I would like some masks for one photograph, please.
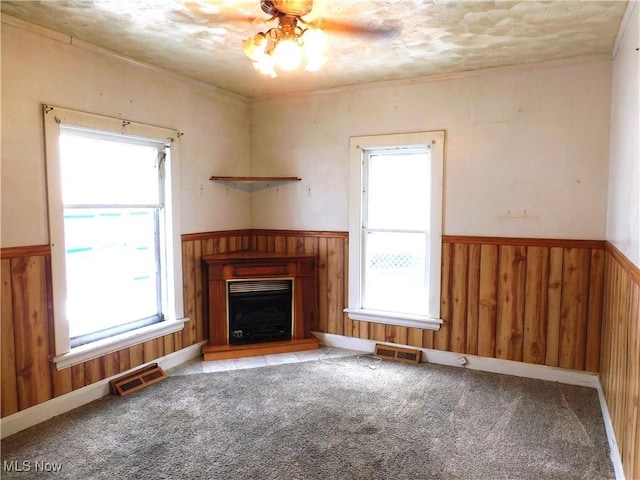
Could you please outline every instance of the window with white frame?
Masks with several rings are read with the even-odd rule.
[[[375,322],[432,329],[438,329],[442,322],[440,318],[440,255],[441,257],[444,131],[438,131],[350,138],[350,176],[349,305],[347,309],[350,318]]]
[[[56,364],[61,368],[179,330],[187,319],[183,318],[179,228],[177,210],[177,174],[173,144],[177,131],[45,105],[44,110],[54,313]]]

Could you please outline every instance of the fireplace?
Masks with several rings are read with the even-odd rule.
[[[319,342],[311,333],[311,325],[317,325],[317,276],[315,255],[287,253],[273,253],[254,251],[241,251],[231,253],[208,255],[201,257],[205,284],[204,310],[208,318],[209,342],[202,347],[204,361],[317,349]]]
[[[227,293],[229,333],[229,344],[239,345],[271,341],[290,340],[292,331],[292,303],[293,281],[288,279],[244,280],[227,282]]]

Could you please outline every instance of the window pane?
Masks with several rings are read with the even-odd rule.
[[[159,314],[158,303],[159,294],[157,285],[158,265],[156,261],[157,248],[156,235],[156,210],[145,208],[127,209],[65,209],[64,220],[66,250],[67,296],[67,309],[71,338],[121,325]]]
[[[370,154],[369,159],[368,197],[367,226],[371,228],[376,228],[414,230],[428,230],[430,188],[429,169],[429,153],[425,148],[425,153],[408,153]]]
[[[161,202],[157,166],[158,147],[119,142],[106,139],[98,139],[74,134],[73,130],[65,130],[60,137],[60,149],[63,201],[65,205],[91,204],[96,205],[157,205]]]
[[[420,233],[410,233],[366,232],[363,308],[373,310],[392,311],[406,313],[427,314],[427,278],[425,253],[427,246],[427,235]]]

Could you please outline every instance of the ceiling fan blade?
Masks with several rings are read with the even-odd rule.
[[[399,32],[399,28],[393,27],[383,27],[363,25],[338,21],[334,20],[329,20],[325,18],[319,18],[307,23],[313,27],[318,28],[328,33],[331,32],[336,33],[356,35],[376,40],[390,41],[397,36]]]

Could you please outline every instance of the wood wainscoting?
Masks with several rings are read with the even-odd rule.
[[[48,245],[11,248],[4,248],[0,251],[2,288],[1,295],[1,416],[5,417],[46,401],[131,369],[205,340],[202,316],[192,319],[185,324],[184,330],[139,344],[59,371],[50,360],[54,350],[50,249]]]
[[[600,377],[602,386],[611,418],[626,479],[640,479],[640,268],[634,265],[616,249],[607,243],[604,291]]]
[[[205,255],[250,249],[278,253],[302,253],[315,255],[318,275],[318,314],[310,328],[316,331],[412,346],[590,371],[600,373],[628,478],[640,478],[638,391],[639,346],[638,341],[640,275],[637,268],[604,242],[590,241],[447,236],[443,238],[442,265],[442,317],[446,321],[439,332],[350,320],[343,311],[347,303],[348,234],[344,232],[257,230],[237,230],[182,235],[185,316],[191,318],[183,331],[137,345],[58,372],[49,360],[53,350],[53,339],[50,254],[48,245],[1,249],[2,285],[1,319],[2,359],[2,413],[3,417],[135,367],[207,339],[209,330],[205,318],[201,257]]]
[[[247,230],[230,231],[189,234],[182,235],[185,316],[198,319],[195,325],[204,325],[203,339],[209,337],[207,322],[203,321],[204,309],[204,287],[202,265],[202,256],[246,250],[274,253],[309,254],[316,256],[316,266],[318,278],[318,315],[312,318],[311,330],[343,334],[341,328],[347,317],[343,312],[347,295],[346,273],[347,269],[348,233],[341,232]]]
[[[422,346],[455,352],[595,372],[599,369],[602,299],[605,260],[604,242],[596,241],[447,236],[443,238],[441,315],[445,323],[439,332],[425,333]]]
[[[202,318],[202,287],[200,259],[202,255],[241,248],[276,253],[303,253],[317,255],[318,281],[318,320],[310,327],[315,331],[419,347],[596,372],[599,368],[600,336],[605,259],[605,242],[596,241],[447,236],[443,238],[442,265],[442,296],[441,315],[445,322],[439,332],[353,320],[342,311],[347,305],[348,234],[344,232],[289,231],[279,230],[247,230],[243,231],[217,232],[183,236],[185,279],[185,304],[189,317]]]

